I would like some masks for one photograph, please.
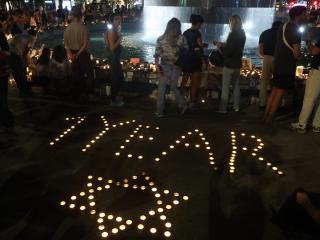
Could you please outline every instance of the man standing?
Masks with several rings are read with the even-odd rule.
[[[18,34],[21,34],[25,32],[25,16],[24,12],[20,9],[19,9],[15,11],[13,15],[13,19],[14,21],[11,28],[11,32],[12,36],[14,36]]]
[[[261,34],[259,41],[259,52],[261,56],[262,58],[263,56],[263,64],[262,75],[260,85],[260,110],[264,111],[266,106],[267,100],[267,94],[270,81],[271,78],[273,73],[273,69],[274,53],[277,39],[277,35],[280,25],[281,27],[282,22],[278,21],[277,21],[273,23],[272,28],[265,31]]]
[[[37,37],[37,32],[31,28],[27,33],[19,34],[15,35],[11,40],[9,44],[10,48],[10,54],[11,52],[10,59],[11,67],[13,72],[13,76],[16,82],[20,92],[20,96],[28,96],[32,95],[31,89],[27,82],[27,73],[26,69],[28,65],[28,57],[30,49],[32,48],[35,42]]]
[[[94,87],[93,83],[94,79],[94,75],[93,66],[88,49],[88,45],[89,41],[88,32],[87,28],[83,24],[83,17],[81,9],[79,6],[74,6],[71,13],[73,17],[72,23],[66,28],[64,35],[64,41],[69,57],[72,61],[72,70],[73,88],[75,96],[79,98],[80,97],[82,98],[93,97]]]
[[[9,112],[8,101],[8,89],[9,67],[9,57],[10,55],[9,50],[9,46],[7,40],[0,24],[0,132],[2,128],[7,129],[7,128],[12,126],[13,124],[13,120],[10,110]]]

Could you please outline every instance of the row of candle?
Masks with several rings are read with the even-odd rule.
[[[86,117],[80,117],[74,118],[76,117],[70,117],[72,118],[67,118],[64,120],[69,121],[77,121],[74,123],[69,127],[61,132],[56,138],[51,141],[50,141],[49,145],[52,146],[53,146],[57,143],[61,141],[64,137],[68,135],[78,126],[83,123]]]
[[[144,172],[139,176],[132,176],[131,179],[124,179],[121,181],[106,180],[101,177],[95,178],[91,175],[88,176],[87,189],[79,193],[80,198],[76,195],[71,195],[69,204],[65,201],[61,201],[60,205],[64,207],[68,205],[70,209],[76,209],[76,201],[80,199],[87,199],[88,204],[79,206],[80,211],[89,210],[91,215],[97,215],[98,228],[102,238],[106,238],[112,234],[114,235],[128,228],[129,226],[136,225],[137,230],[141,231],[145,229],[147,224],[146,223],[147,219],[160,219],[163,224],[163,236],[168,238],[172,235],[170,231],[172,224],[168,222],[165,213],[171,211],[173,207],[179,205],[181,201],[185,201],[189,200],[189,197],[185,195],[183,196],[177,192],[171,193],[171,191],[167,189],[163,190],[158,189],[152,179]],[[142,214],[135,220],[127,219],[123,219],[123,217],[103,212],[97,213],[94,192],[97,191],[107,190],[117,186],[125,189],[131,187],[132,189],[144,191],[150,191],[155,201],[155,209],[149,210]],[[151,227],[149,230],[151,234],[155,234],[160,231],[155,227]],[[109,222],[113,222],[114,227],[110,230],[106,230],[106,225],[113,225]],[[173,201],[165,200],[172,197]],[[94,186],[94,182],[98,183],[97,187]],[[144,181],[144,185],[140,183]],[[149,225],[151,224],[149,220]]]
[[[264,157],[260,156],[258,156],[258,152],[263,149],[265,145],[262,139],[257,137],[254,135],[249,135],[249,137],[257,143],[257,146],[253,147],[251,152],[250,153],[251,157],[255,160],[262,162],[263,161],[265,162],[267,167],[271,169],[275,173],[279,176],[283,176],[284,172],[279,169],[279,168],[275,166],[270,162],[266,161]],[[235,171],[235,161],[239,147],[239,146],[236,145],[237,140],[235,132],[231,132],[231,138],[232,150],[229,162],[229,171],[232,175]],[[243,152],[247,152],[249,150],[247,146],[242,146],[240,147]],[[245,133],[241,133],[240,137],[245,137],[248,135]]]
[[[185,141],[189,138],[193,136],[199,136],[203,144],[203,145],[200,144],[202,143],[198,143],[194,145],[195,149],[200,150],[202,146],[203,148],[208,152],[208,156],[209,164],[214,166],[215,171],[217,169],[214,157],[212,152],[212,148],[202,132],[201,133],[199,129],[194,129],[194,131],[189,131],[184,135],[180,136],[180,138],[176,139],[175,143],[171,145],[169,145],[169,150],[174,150],[176,146],[182,145],[186,148],[190,148],[191,144]],[[166,157],[168,154],[168,152],[167,151],[163,151],[162,153],[161,151],[162,158]],[[159,162],[161,159],[161,157],[155,157],[154,161]]]
[[[121,127],[127,125],[128,125],[131,123],[135,123],[136,121],[137,120],[125,121],[127,122],[122,122],[115,124],[109,124],[109,123],[105,117],[105,116],[102,115],[100,118],[103,123],[104,126],[102,130],[83,147],[81,151],[84,152],[86,152],[91,149],[93,145],[97,143],[110,129],[115,129],[113,128]]]

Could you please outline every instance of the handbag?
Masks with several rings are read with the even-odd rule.
[[[224,58],[222,53],[221,50],[217,49],[213,50],[209,56],[209,62],[213,65],[217,67],[223,67],[224,63]]]
[[[179,50],[178,48],[178,58],[175,64],[177,66],[181,68],[183,68],[185,62],[188,56],[187,57],[188,53],[188,50],[183,47],[179,46],[178,45]]]
[[[282,36],[284,44],[293,52],[294,52],[294,50],[291,46],[286,39],[285,34],[286,29],[287,25],[287,24],[286,22],[283,26]]]

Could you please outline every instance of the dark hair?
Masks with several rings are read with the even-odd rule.
[[[75,18],[79,19],[82,18],[83,14],[82,15],[81,7],[78,5],[74,6],[73,5],[71,12],[72,12],[72,16]]]
[[[24,14],[23,10],[19,9],[18,9],[14,11],[13,15],[16,16],[20,16],[24,15]]]
[[[37,35],[37,31],[33,28],[32,28],[27,31],[29,35],[36,36]]]
[[[54,59],[56,61],[61,63],[67,59],[67,52],[65,48],[63,46],[60,45],[56,46],[53,50],[52,59]]]
[[[297,17],[301,16],[301,15],[307,11],[306,7],[304,6],[296,6],[292,8],[289,12],[290,19],[293,20]]]
[[[112,23],[113,23],[114,19],[119,16],[120,18],[121,16],[119,12],[114,12],[116,13],[112,13],[109,18],[109,22]]]
[[[50,56],[51,52],[50,48],[43,48],[41,55],[38,60],[37,63],[40,64],[48,64],[50,60]]]
[[[272,28],[279,28],[282,24],[282,22],[280,21],[275,21],[274,23],[273,21]]]
[[[193,25],[199,24],[203,24],[204,22],[204,20],[202,16],[201,15],[193,14],[190,16],[190,23]]]

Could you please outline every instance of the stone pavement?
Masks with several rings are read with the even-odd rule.
[[[167,117],[160,119],[154,118],[154,103],[148,99],[138,98],[128,98],[126,108],[113,109],[102,103],[85,106],[56,99],[39,97],[21,100],[13,91],[10,98],[10,105],[15,115],[16,126],[12,134],[1,134],[1,141],[9,144],[1,150],[0,199],[1,216],[0,221],[0,239],[60,239],[147,239],[165,239],[190,240],[225,239],[280,240],[284,239],[280,230],[271,223],[272,208],[277,209],[295,188],[300,187],[319,192],[320,136],[312,133],[300,135],[291,131],[288,127],[290,120],[278,121],[267,127],[259,123],[260,113],[255,106],[250,106],[240,113],[231,113],[225,116],[219,115],[207,108],[179,117],[170,104]]]

